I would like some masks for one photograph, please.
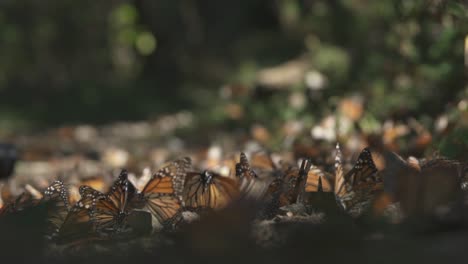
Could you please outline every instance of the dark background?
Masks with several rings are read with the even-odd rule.
[[[221,85],[235,83],[254,89],[257,85],[255,74],[260,69],[305,56],[309,69],[317,70],[327,77],[328,82],[322,96],[310,106],[292,116],[316,115],[329,110],[333,96],[342,96],[357,93],[365,97],[370,114],[376,118],[401,113],[434,116],[467,95],[464,60],[464,47],[465,35],[468,30],[467,7],[463,1],[429,0],[370,1],[362,0],[246,0],[230,1],[208,0],[178,0],[164,1],[142,0],[126,1],[22,0],[5,0],[0,3],[0,124],[3,129],[9,129],[89,122],[94,123],[106,123],[117,120],[142,120],[184,109],[206,113],[206,122],[224,122],[228,117],[219,114],[219,106],[227,103],[218,97]],[[262,104],[282,112],[287,111],[288,105],[274,97],[260,98],[249,96],[240,100],[241,105]],[[274,110],[251,117],[257,120],[270,120],[278,116]],[[288,88],[307,93],[307,88],[302,82]]]

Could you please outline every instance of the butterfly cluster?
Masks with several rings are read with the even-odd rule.
[[[125,232],[128,227],[127,220],[132,211],[140,209],[149,211],[154,218],[162,224],[170,220],[179,212],[183,205],[182,195],[185,177],[191,162],[187,157],[167,164],[154,174],[142,190],[138,191],[129,180],[127,171],[122,171],[107,193],[102,193],[89,186],[84,185],[79,188],[80,198],[74,205],[70,207],[68,189],[61,181],[56,181],[44,191],[42,199],[36,200],[24,194],[11,203],[2,208],[0,215],[14,213],[35,205],[44,204],[47,209],[48,234],[51,239],[59,243],[64,243],[76,241],[111,238]]]
[[[198,173],[192,169],[190,158],[182,158],[165,164],[143,184],[133,184],[126,170],[122,170],[108,191],[104,193],[83,184],[79,189],[80,199],[72,204],[67,187],[62,181],[55,181],[44,191],[42,199],[35,199],[26,192],[0,209],[0,216],[14,213],[43,203],[47,209],[47,234],[50,239],[60,244],[65,243],[95,240],[105,240],[132,234],[131,216],[142,211],[152,216],[152,228],[176,228],[185,221],[183,213],[189,211],[198,213],[205,210],[217,210],[225,208],[234,203],[249,203],[256,206],[259,219],[271,219],[280,213],[281,209],[294,204],[313,206],[325,196],[332,198],[336,207],[352,215],[365,209],[384,192],[384,178],[389,176],[379,171],[368,148],[363,149],[351,169],[345,172],[341,151],[337,144],[333,173],[327,172],[314,165],[311,159],[303,159],[299,165],[273,162],[270,154],[263,152],[250,154],[250,160],[246,154],[241,153],[233,168],[233,175],[226,176],[207,170]],[[439,163],[448,165],[452,163],[440,162],[424,162],[420,165],[425,173],[439,167]]]

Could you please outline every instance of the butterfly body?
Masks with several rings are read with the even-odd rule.
[[[201,179],[203,184],[204,193],[205,192],[209,189],[209,185],[213,183],[213,174],[208,171],[204,171],[201,175]]]

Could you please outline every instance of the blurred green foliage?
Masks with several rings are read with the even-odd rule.
[[[309,124],[324,114],[333,112],[337,98],[358,93],[365,97],[367,108],[367,121],[408,113],[425,116],[434,116],[443,111],[449,103],[461,98],[466,85],[464,61],[464,40],[468,30],[468,7],[461,1],[435,0],[280,0],[276,1],[254,0],[225,1],[202,0],[153,1],[149,0],[117,1],[28,0],[20,1],[7,0],[0,2],[0,113],[6,125],[18,120],[36,124],[49,124],[83,122],[103,122],[126,119],[142,119],[181,109],[190,109],[202,114],[202,122],[231,124],[224,106],[233,102],[241,105],[246,115],[235,125],[259,122],[277,129],[284,120],[300,119]],[[280,64],[302,56],[306,57],[308,71],[318,71],[326,77],[326,88],[316,94],[302,81],[278,91],[258,92],[257,72],[261,69]],[[227,83],[245,85],[250,91],[240,97],[220,98],[220,87]],[[304,95],[307,99],[302,107],[291,106],[292,93]]]

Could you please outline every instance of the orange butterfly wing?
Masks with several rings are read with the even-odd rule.
[[[64,222],[60,228],[57,240],[58,243],[66,243],[84,239],[93,238],[95,235],[95,227],[92,219],[96,206],[97,201],[106,197],[101,193],[88,186],[81,186],[79,190],[81,198],[71,209]]]
[[[332,192],[332,187],[328,179],[325,174],[321,169],[314,165],[312,165],[308,173],[307,178],[305,189],[306,192],[318,192],[319,186],[319,181],[321,181],[322,187],[322,191],[325,192]]]
[[[44,191],[44,195],[41,201],[47,205],[48,213],[48,218],[49,230],[54,234],[58,233],[60,227],[63,223],[69,211],[69,202],[68,204],[69,197],[67,188],[64,185],[62,181],[55,181]]]
[[[105,196],[101,196],[97,198],[95,209],[92,215],[92,220],[96,225],[96,230],[101,233],[115,233],[120,231],[124,226],[126,217],[132,208],[131,202],[135,196],[136,192],[135,188],[128,179],[127,171],[123,170],[120,174],[117,180],[113,185],[110,190]]]
[[[150,180],[144,188],[142,192],[144,203],[144,207],[149,210],[152,215],[161,223],[162,223],[174,217],[179,211],[182,206],[181,199],[187,169],[191,166],[191,161],[189,158],[185,158],[169,163],[158,171]]]
[[[190,208],[206,208],[219,209],[224,207],[239,196],[237,183],[235,180],[206,171],[202,173],[189,173],[187,177],[186,184],[184,190],[183,196],[186,206]]]
[[[240,181],[240,186],[241,198],[249,200],[261,200],[266,194],[274,189],[272,186],[270,189],[270,185],[274,182],[275,178],[273,177],[266,177],[260,178],[254,171],[251,167],[247,158],[245,154],[241,152],[240,157],[240,161],[236,165],[236,175]]]
[[[145,187],[142,193],[143,193],[146,200],[146,207],[152,215],[156,217],[160,223],[161,223],[171,218],[178,212],[181,207],[180,201],[175,192],[174,187],[173,178],[168,176],[163,176],[155,175],[148,183]]]
[[[365,147],[360,154],[355,164],[351,170],[342,177],[342,182],[341,186],[338,186],[338,197],[341,203],[346,210],[349,210],[356,207],[356,205],[370,201],[377,191],[383,190],[383,184],[382,180],[377,173],[377,169],[373,161],[371,153],[369,149]],[[339,172],[342,171],[341,166]]]
[[[0,216],[8,214],[17,212],[30,207],[37,205],[40,201],[35,199],[32,196],[29,192],[24,192],[18,196],[15,200],[5,204],[0,210]]]

